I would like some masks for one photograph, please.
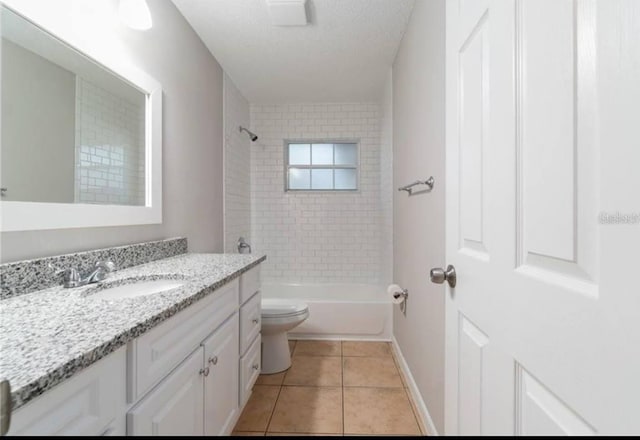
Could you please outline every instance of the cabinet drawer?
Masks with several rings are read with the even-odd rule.
[[[245,404],[251,393],[252,388],[260,373],[261,367],[261,338],[259,334],[245,355],[240,359],[240,377],[239,398],[242,407]]]
[[[255,295],[241,307],[240,312],[240,355],[244,354],[251,344],[261,329],[261,295],[259,293]]]
[[[125,361],[126,353],[123,347],[37,398],[15,412],[12,416],[10,435],[47,436],[55,435],[74,436],[97,436],[109,431],[109,426],[125,412]]]
[[[128,359],[127,363],[129,384],[128,391],[129,403],[135,402],[164,377],[181,362],[214,330],[238,309],[238,279],[221,287],[215,292],[177,314],[163,323],[138,338],[129,345]]]
[[[240,303],[242,304],[254,295],[260,288],[260,265],[258,265],[248,271],[244,273],[240,276]]]

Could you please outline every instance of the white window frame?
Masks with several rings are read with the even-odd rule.
[[[356,193],[360,191],[360,139],[288,139],[284,141],[284,155],[285,173],[284,180],[285,192],[298,193],[310,192],[315,193],[321,192],[334,193]],[[311,170],[318,169],[327,169],[331,170],[342,169],[354,169],[356,172],[356,185],[355,189],[335,189],[335,172],[334,174],[333,189],[312,189],[312,181],[310,181],[310,189],[291,189],[289,185],[289,173],[290,169],[306,169]],[[291,165],[289,162],[289,146],[292,144],[310,144],[310,162],[313,163],[313,151],[312,144],[333,144],[334,164],[330,165]],[[335,144],[356,144],[356,165],[335,165]],[[312,174],[310,170],[310,178]]]

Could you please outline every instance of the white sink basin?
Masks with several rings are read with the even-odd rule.
[[[157,280],[150,280],[134,281],[130,283],[103,289],[91,294],[87,295],[87,298],[96,299],[113,299],[130,298],[148,295],[163,292],[183,286],[184,282],[180,280],[162,279]]]

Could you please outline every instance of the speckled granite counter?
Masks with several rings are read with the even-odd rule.
[[[0,301],[0,376],[10,380],[12,391],[12,406],[14,410],[177,313],[266,259],[266,256],[230,254],[183,254],[114,272],[106,281],[111,285],[132,278],[172,278],[184,280],[184,285],[176,289],[150,295],[113,300],[92,299],[90,293],[96,289],[96,284],[66,290],[61,286],[22,295]]]

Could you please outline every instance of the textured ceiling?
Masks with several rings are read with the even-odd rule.
[[[413,8],[414,0],[307,0],[307,8],[310,25],[302,27],[278,27],[271,25],[266,0],[172,0],[247,99],[253,103],[374,101],[378,99]]]

